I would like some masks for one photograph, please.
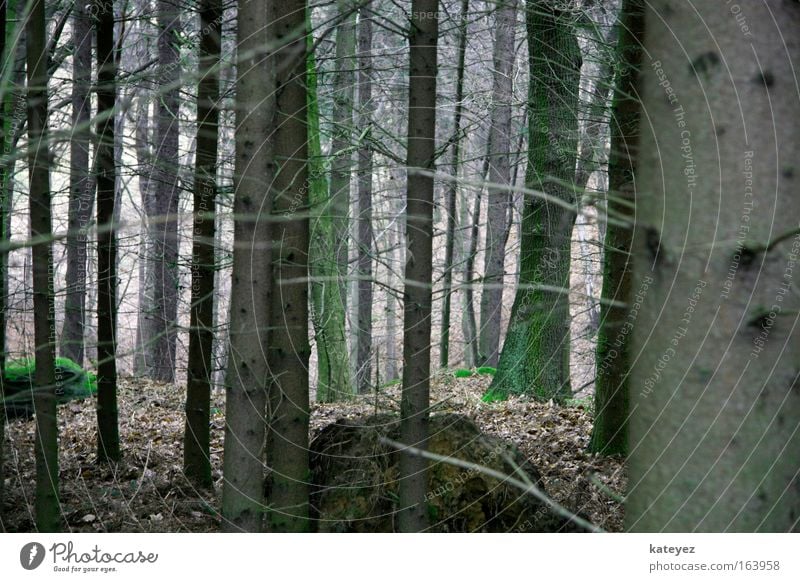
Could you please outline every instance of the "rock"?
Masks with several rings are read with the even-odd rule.
[[[391,532],[397,530],[396,516],[400,451],[382,442],[382,438],[399,441],[399,419],[392,415],[379,415],[373,417],[340,421],[325,427],[311,443],[312,505],[317,530],[324,532]],[[431,461],[429,465],[429,487],[426,501],[432,532],[538,532],[575,531],[571,524],[556,516],[536,498],[511,485],[480,473],[442,462]],[[518,466],[534,484],[543,489],[539,471],[510,444],[482,433],[466,416],[447,414],[431,417],[429,451],[485,466],[511,476]]]

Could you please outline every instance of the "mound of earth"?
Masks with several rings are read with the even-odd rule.
[[[396,415],[384,414],[375,416],[345,419],[326,426],[311,443],[312,494],[311,501],[319,532],[392,532],[397,530],[398,484],[400,451],[385,441],[399,441],[399,422]],[[480,471],[467,469],[445,462],[429,461],[429,484],[426,502],[432,532],[543,532],[576,531],[571,522],[555,515],[535,497],[508,483],[488,476]],[[539,472],[513,445],[484,433],[467,417],[455,413],[431,416],[428,450],[433,453],[469,462],[520,478],[520,470],[540,489],[544,489]]]

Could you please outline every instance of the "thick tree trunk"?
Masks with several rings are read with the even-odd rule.
[[[178,49],[180,22],[180,12],[171,0],[159,0],[157,10],[158,35],[159,91],[156,108],[156,130],[155,151],[152,156],[153,194],[151,203],[146,208],[148,219],[147,278],[152,284],[145,293],[146,303],[140,309],[141,340],[144,353],[144,374],[155,380],[173,383],[175,374],[176,325],[178,292],[178,252],[177,219],[179,195],[178,183],[179,87],[175,80],[181,75]]]
[[[536,196],[526,200],[522,228],[520,280],[498,369],[487,398],[503,398],[512,393],[528,393],[541,400],[561,400],[571,395],[569,362],[570,338],[569,288],[571,239],[575,218],[576,195],[573,186],[577,141],[577,108],[581,57],[569,13],[560,11],[550,3],[542,1],[527,4],[527,19],[530,70],[528,187],[545,193],[561,202]]]
[[[510,183],[511,173],[510,159],[511,155],[511,113],[513,68],[515,59],[515,41],[517,0],[504,0],[498,6],[496,13],[495,32],[495,42],[493,58],[493,85],[488,157],[489,161],[489,185],[487,191],[488,198],[485,247],[485,266],[480,308],[479,365],[498,366],[503,301],[505,246],[508,236],[508,211],[511,199]]]
[[[800,244],[800,199],[796,194],[800,153],[800,110],[795,81],[795,66],[800,60],[800,4],[785,2],[747,4],[746,31],[738,26],[732,12],[714,3],[697,3],[694,10],[674,10],[674,3],[658,0],[646,4],[645,62],[642,68],[642,123],[636,180],[636,227],[633,246],[633,310],[639,311],[629,351],[636,356],[631,369],[631,450],[625,526],[632,531],[785,532],[800,530],[800,389],[800,333],[797,321],[800,298],[793,290]]]
[[[113,0],[97,0],[95,20],[98,76],[97,103],[98,115],[97,178],[98,270],[98,329],[97,333],[98,375],[98,458],[102,461],[118,461],[121,455],[118,429],[116,347],[117,307],[117,245],[114,220],[116,201],[116,173],[114,157],[114,140],[117,71],[115,54]]]
[[[271,311],[268,359],[270,376],[268,417],[269,425],[267,460],[270,470],[270,480],[267,497],[267,528],[275,532],[301,532],[310,530],[309,513],[309,395],[308,366],[310,351],[308,336],[308,264],[309,236],[307,86],[306,0],[274,0],[268,40],[275,46],[275,121],[272,132],[276,173],[270,193],[275,220],[271,237],[273,249]]]
[[[55,342],[54,293],[51,216],[50,161],[47,126],[48,108],[46,29],[44,0],[34,0],[30,6],[26,22],[27,76],[28,80],[27,98],[30,223],[30,237],[35,241],[32,248],[35,351],[34,407],[36,420],[36,433],[34,441],[36,469],[35,517],[37,530],[41,532],[54,532],[60,528],[58,433],[56,402],[56,392],[59,388],[55,374]]]
[[[461,132],[461,122],[463,111],[465,65],[469,0],[462,0],[461,6],[457,72],[455,96],[454,128],[451,140],[452,148],[452,166],[453,180],[448,184],[446,198],[446,231],[443,298],[440,349],[440,368],[446,368],[449,364],[452,279],[455,246],[457,199],[462,137]]]
[[[203,0],[200,10],[199,80],[197,98],[197,131],[195,161],[192,272],[187,385],[186,418],[184,441],[184,473],[201,486],[212,485],[210,458],[210,400],[213,377],[214,301],[215,255],[215,231],[217,180],[218,125],[219,113],[216,103],[219,97],[219,72],[221,41],[221,23],[223,10],[221,0]]]
[[[409,116],[408,125],[407,158],[406,232],[407,250],[405,272],[403,370],[401,412],[401,441],[408,446],[425,449],[427,445],[430,396],[430,366],[434,181],[429,173],[434,171],[435,155],[437,49],[438,33],[438,0],[412,0],[410,44]],[[427,492],[427,460],[412,454],[401,454],[400,469],[398,526],[401,532],[422,531],[429,524],[425,496]]]
[[[234,181],[234,238],[230,312],[229,353],[228,359],[222,502],[223,531],[261,531],[265,508],[263,502],[265,468],[263,458],[267,422],[265,416],[269,378],[267,359],[271,286],[271,254],[269,214],[270,194],[263,185],[272,183],[273,173],[271,144],[264,139],[271,132],[274,109],[274,76],[267,53],[267,11],[263,2],[247,2],[239,5],[238,14],[235,158]]]
[[[73,46],[72,129],[70,136],[70,198],[68,214],[67,256],[65,312],[60,344],[60,354],[83,366],[84,352],[85,302],[87,275],[87,229],[93,212],[95,183],[90,173],[90,116],[91,112],[90,91],[92,65],[92,33],[91,18],[84,3],[78,1],[73,8],[72,26]]]
[[[616,84],[611,121],[611,150],[609,164],[609,193],[607,205],[609,215],[616,220],[606,227],[601,315],[596,354],[595,406],[595,419],[589,450],[603,454],[627,454],[628,435],[627,426],[629,412],[628,399],[629,386],[628,377],[630,362],[629,344],[630,334],[638,312],[631,308],[630,256],[632,231],[628,225],[618,223],[624,218],[633,217],[632,204],[634,200],[634,171],[636,163],[640,110],[638,95],[638,72],[642,63],[642,43],[644,31],[644,5],[642,0],[624,0],[620,20],[619,37],[620,75]]]

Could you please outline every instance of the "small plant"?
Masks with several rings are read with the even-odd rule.
[[[470,370],[466,369],[457,369],[453,374],[455,378],[464,378],[471,377],[475,374]]]
[[[489,375],[493,376],[496,375],[497,369],[493,367],[485,366],[483,366],[476,369],[477,373],[483,375]]]

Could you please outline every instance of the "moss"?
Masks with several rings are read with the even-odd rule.
[[[464,378],[471,377],[475,374],[470,370],[466,369],[457,369],[453,374],[455,378]]]
[[[487,366],[484,366],[477,368],[477,373],[483,375],[490,375],[494,376],[496,374],[497,370],[496,368]]]
[[[508,393],[503,391],[490,388],[482,397],[481,400],[486,403],[489,403],[508,400]]]
[[[5,407],[7,412],[14,416],[29,416],[32,412],[33,405],[32,400],[33,396],[32,391],[35,373],[35,358],[25,358],[7,363],[3,372],[6,395]],[[75,362],[67,358],[58,357],[55,362],[55,376],[57,384],[56,392],[61,403],[71,400],[86,398],[97,392],[97,379],[94,373],[85,371]]]

